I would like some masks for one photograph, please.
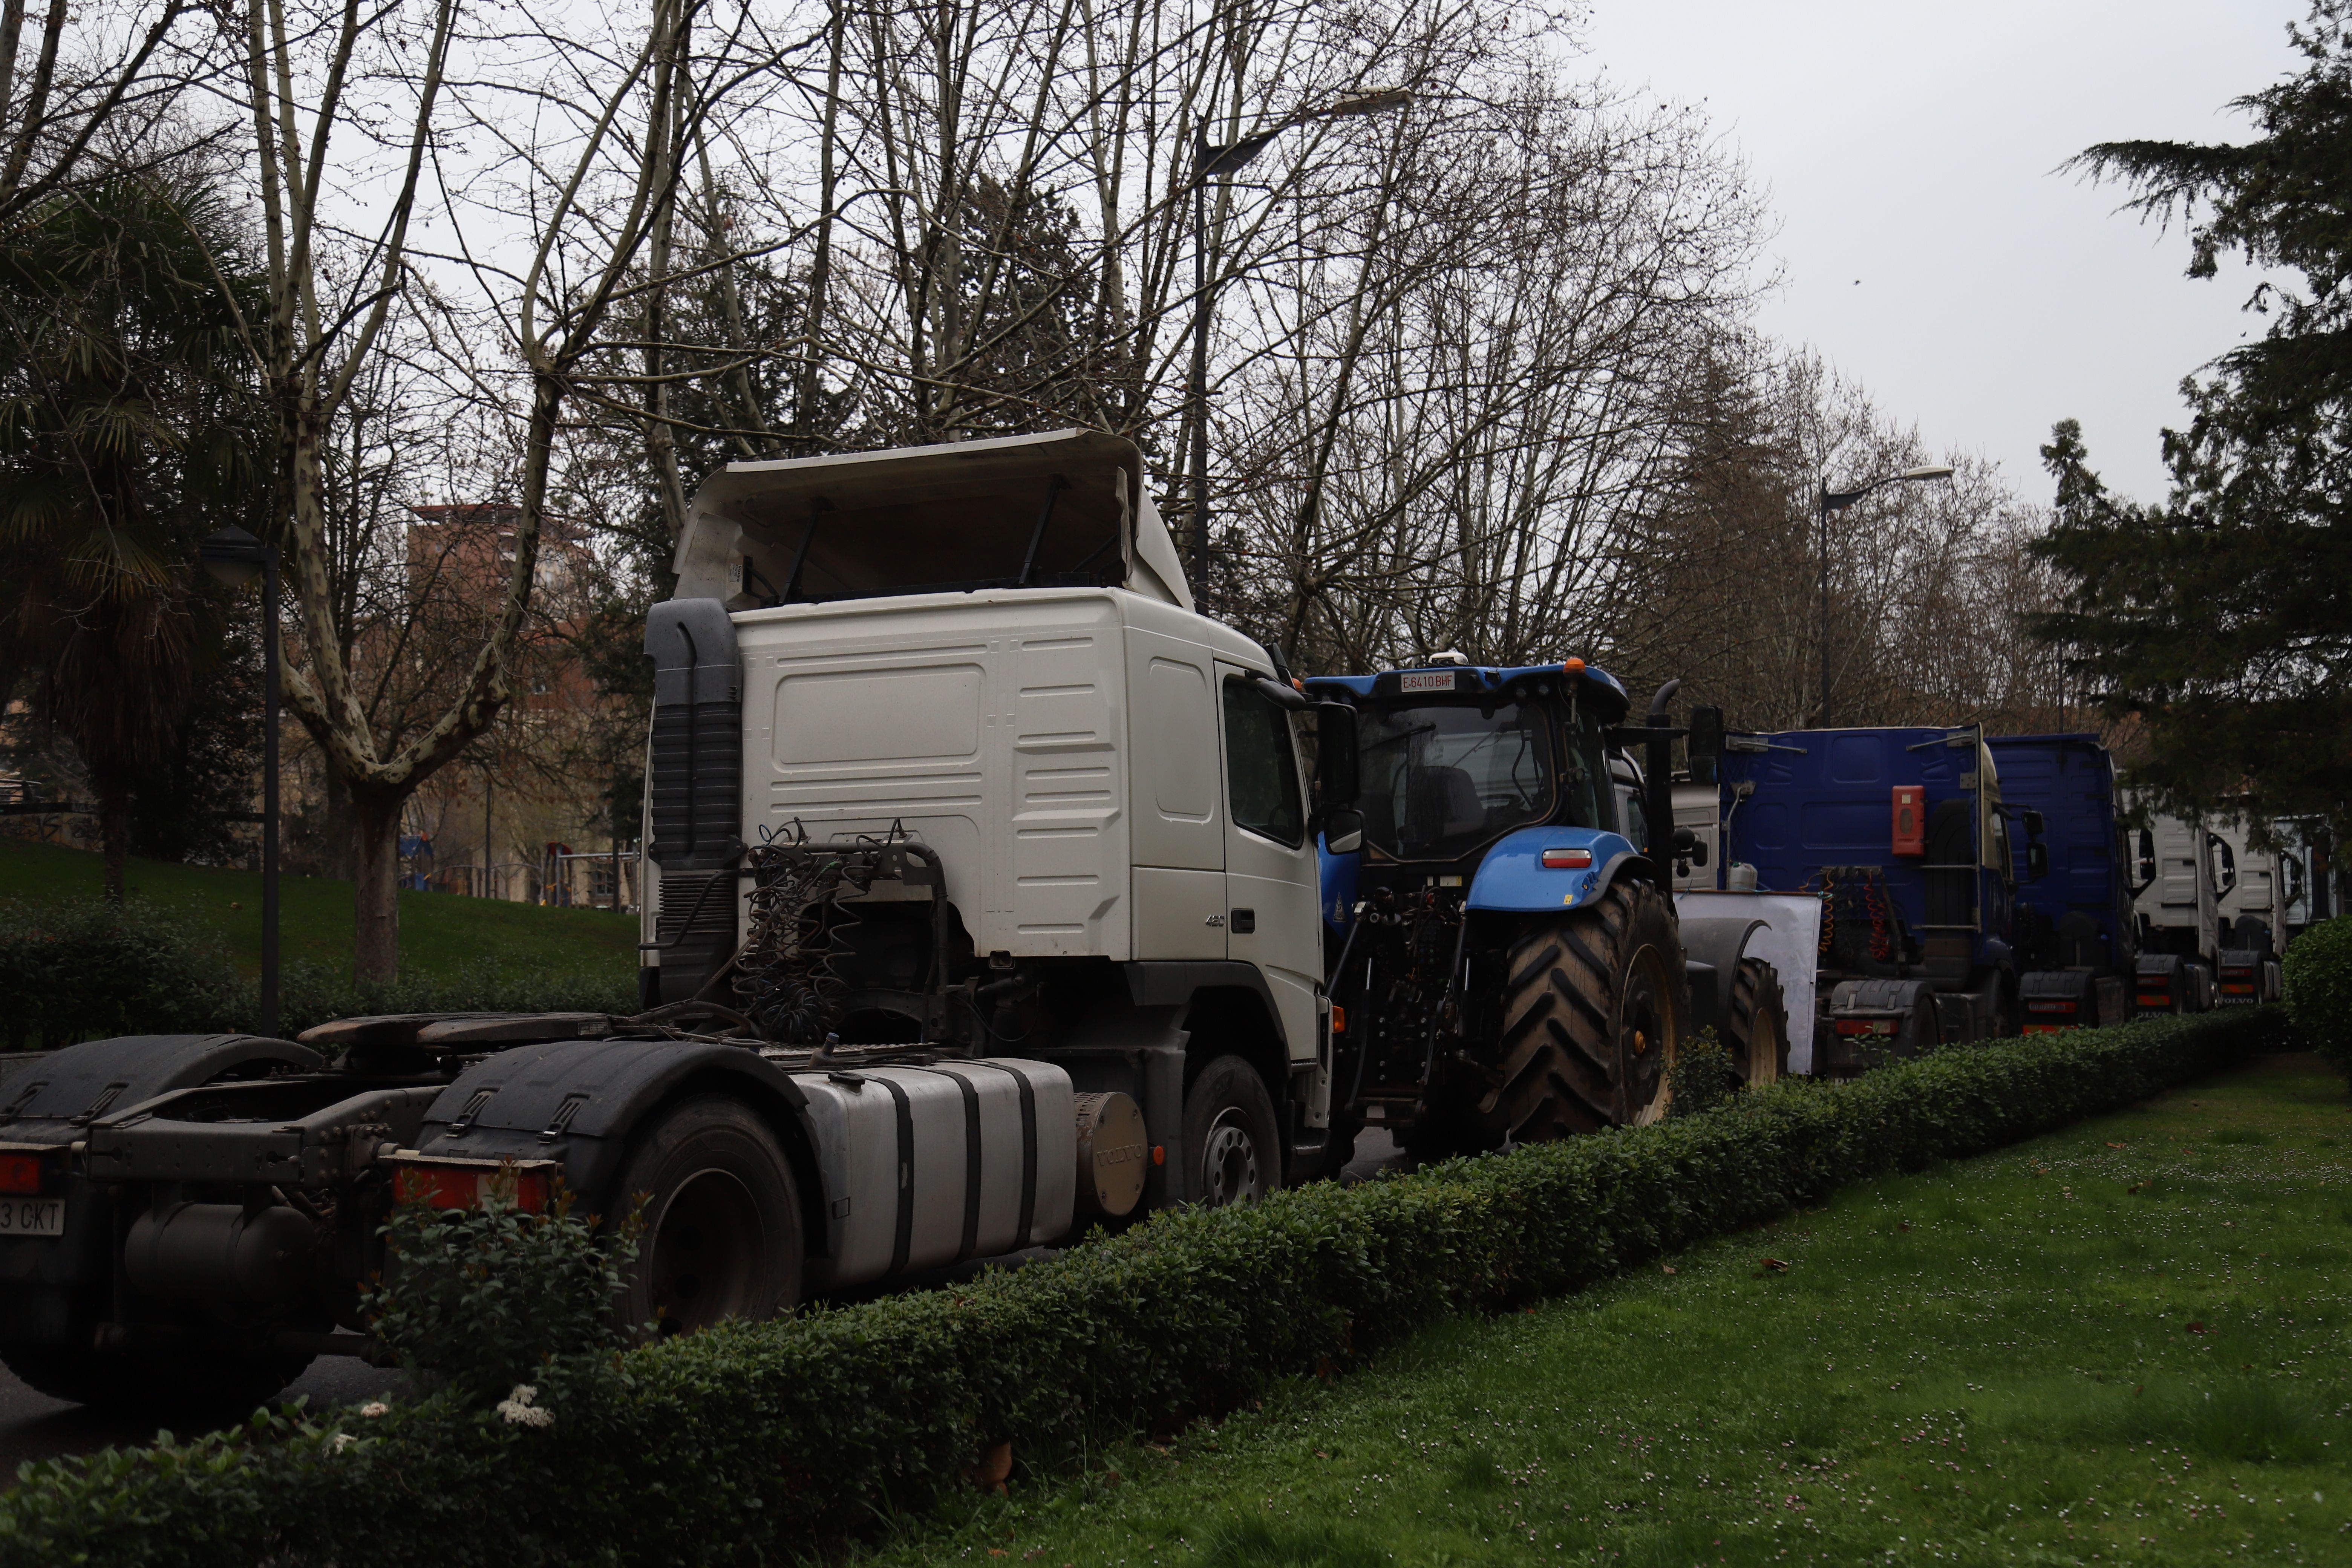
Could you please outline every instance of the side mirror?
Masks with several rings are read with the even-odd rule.
[[[2137,881],[2139,888],[2144,889],[2154,882],[2158,872],[2152,830],[2142,828],[2137,832]]]
[[[1325,848],[1335,855],[1353,854],[1360,848],[1364,818],[1361,813],[1350,807],[1330,809],[1324,818],[1323,829]]]
[[[1706,843],[1699,839],[1695,830],[1686,826],[1677,826],[1673,830],[1672,840],[1673,854],[1678,863],[1686,862],[1689,866],[1705,867],[1708,860],[1708,848]],[[1682,873],[1679,864],[1677,875]]]
[[[2044,816],[2037,810],[2027,809],[2021,812],[2021,820],[2023,830],[2030,839],[2041,837],[2046,826]]]
[[[1694,708],[1690,713],[1686,739],[1686,754],[1691,783],[1711,785],[1719,782],[1719,766],[1724,749],[1724,719],[1722,708],[1710,706]]]
[[[2025,847],[2026,874],[2029,880],[2039,880],[2047,876],[2050,867],[2050,858],[2047,846],[2038,841],[2030,841]]]
[[[1360,793],[1360,754],[1356,709],[1350,704],[1325,701],[1315,705],[1317,748],[1315,786],[1316,805],[1327,812],[1354,805]]]

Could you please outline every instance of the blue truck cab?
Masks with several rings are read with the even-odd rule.
[[[2030,831],[2012,843],[2015,908],[2012,923],[2025,1033],[2119,1023],[2132,1015],[2131,978],[2138,954],[2130,858],[2121,819],[2114,760],[2097,736],[2084,732],[1993,737],[1987,743],[1998,766],[2003,801]]]
[[[2019,973],[2012,936],[2016,839],[1997,761],[1979,728],[1844,728],[1726,735],[1718,771],[1720,860],[1743,880],[1752,866],[1757,891],[1816,894],[1823,904],[1813,1036],[1815,1073],[1850,1075],[1885,1059],[1920,1054],[1942,1044],[2015,1034],[2020,1009]]]

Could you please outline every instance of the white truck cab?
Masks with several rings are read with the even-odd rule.
[[[849,995],[825,1022],[835,1052],[913,1047],[1032,1055],[1064,1066],[1079,1089],[1132,1094],[1149,1124],[1158,1201],[1262,1192],[1320,1151],[1329,1093],[1317,860],[1297,731],[1308,707],[1267,647],[1196,612],[1132,443],[1100,432],[1068,431],[889,452],[729,466],[698,491],[677,555],[677,593],[650,616],[646,644],[658,675],[646,814],[652,889],[644,918],[644,999],[649,1007],[706,996],[756,1011],[761,978],[736,960],[756,927],[763,854],[779,846],[914,845],[937,866],[936,888],[884,879],[838,898],[863,934],[827,961]],[[1219,1067],[1225,1099],[1187,1135],[1187,1098],[1225,1058],[1246,1064],[1255,1085]]]

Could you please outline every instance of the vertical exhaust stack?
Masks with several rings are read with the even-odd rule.
[[[640,960],[656,970],[648,998],[660,1005],[691,998],[732,952],[738,941],[737,866],[744,851],[741,831],[741,679],[735,629],[727,612],[716,598],[666,600],[648,610],[645,650],[656,666],[647,790],[652,832],[646,854],[660,871],[654,950]]]
[[[1657,867],[1659,887],[1672,898],[1675,832],[1671,771],[1674,733],[1668,706],[1683,681],[1677,679],[1666,681],[1653,696],[1645,720],[1645,752],[1643,763],[1644,816],[1648,844],[1640,847]]]

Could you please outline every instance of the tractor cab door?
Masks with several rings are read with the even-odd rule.
[[[1294,1061],[1312,1056],[1318,1048],[1320,976],[1323,967],[1318,860],[1307,826],[1307,797],[1290,713],[1265,695],[1253,673],[1221,662],[1218,668],[1225,783],[1226,956],[1255,964],[1268,983]]]

